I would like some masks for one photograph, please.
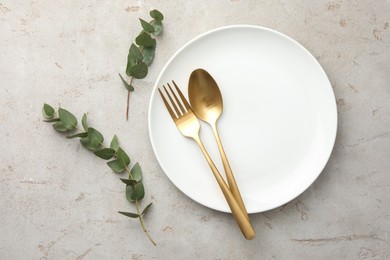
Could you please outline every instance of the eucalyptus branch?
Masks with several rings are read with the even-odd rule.
[[[151,35],[157,36],[161,34],[163,30],[162,21],[164,18],[163,14],[157,10],[150,11],[150,15],[153,19],[152,21],[148,22],[142,19],[139,19],[143,29],[137,37],[136,36],[135,43],[137,44],[132,43],[130,47],[127,59],[126,75],[130,78],[129,83],[124,79],[119,72],[119,76],[123,84],[128,92],[127,98],[126,113],[126,120],[128,120],[129,103],[130,97],[130,92],[134,91],[133,79],[141,79],[146,77],[148,73],[148,67],[152,62],[154,58],[156,47],[157,41]]]
[[[116,173],[127,172],[128,178],[122,178],[120,179],[126,186],[125,192],[126,198],[129,202],[135,203],[137,213],[125,212],[118,212],[121,214],[131,218],[138,218],[142,229],[146,235],[155,246],[156,244],[145,227],[143,218],[153,203],[150,203],[141,211],[138,203],[144,198],[145,192],[142,180],[142,171],[140,166],[137,162],[130,170],[129,166],[131,161],[129,157],[123,149],[119,146],[119,142],[116,134],[112,139],[109,147],[104,145],[104,136],[97,130],[87,125],[87,115],[84,114],[81,121],[83,129],[80,129],[77,125],[77,119],[72,113],[62,108],[58,108],[58,112],[56,114],[54,108],[47,104],[44,104],[42,111],[45,118],[44,122],[52,122],[55,130],[59,132],[66,133],[73,131],[77,128],[80,132],[66,136],[67,139],[80,138],[81,143],[84,147],[92,152],[101,159],[108,160],[107,165]]]

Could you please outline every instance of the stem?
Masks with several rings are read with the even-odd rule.
[[[128,121],[129,106],[130,94],[130,90],[128,90],[127,102],[126,109],[126,121]],[[134,78],[135,77],[131,77],[129,85],[130,84],[131,86]]]
[[[129,175],[131,179],[133,179],[133,175],[132,175],[130,170],[126,165],[125,168]]]
[[[127,100],[126,111],[126,121],[128,121],[129,104],[130,96],[130,91],[128,90]],[[134,78],[133,75],[130,79],[130,81],[129,85],[133,86],[132,85],[132,83]],[[142,46],[140,47],[139,48],[140,52],[142,53],[144,47]]]
[[[143,218],[141,214],[138,202],[138,200],[135,200],[137,212],[139,216],[140,224],[144,232],[147,236],[149,239],[153,244],[155,246],[157,245],[155,241],[153,239],[149,233],[146,229],[144,225]]]
[[[144,224],[143,217],[140,210],[138,200],[135,200],[137,213],[139,216],[140,223],[141,227],[146,235],[153,244],[154,246],[158,245],[156,243],[151,236],[147,230]],[[133,177],[130,170],[126,165],[125,168],[129,175],[132,180],[133,178]]]
[[[84,130],[79,128],[77,125],[73,125],[75,128],[76,129],[80,131],[81,132],[86,132]]]

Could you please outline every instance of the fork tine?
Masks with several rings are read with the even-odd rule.
[[[174,84],[175,88],[178,93],[180,97],[183,102],[184,106],[186,107],[187,111],[191,111],[191,108],[188,102],[178,87],[175,82],[175,81],[172,80],[173,84]]]
[[[182,112],[181,114],[177,106],[169,93],[164,85],[163,86],[163,87],[169,99],[171,104],[175,111],[177,115],[177,119],[178,118],[182,115]]]
[[[186,111],[183,106],[181,102],[179,100],[177,96],[173,90],[169,83],[167,83],[168,86],[175,99],[177,104],[179,105],[180,109],[182,112],[183,115],[184,113],[185,115]],[[181,95],[181,99],[183,102],[183,98]]]
[[[158,90],[162,99],[163,99],[163,101],[173,120],[175,120],[179,117],[176,116],[168,102],[159,88],[158,89]]]

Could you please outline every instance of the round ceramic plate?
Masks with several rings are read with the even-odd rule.
[[[334,145],[337,127],[337,112],[334,94],[330,83],[323,69],[314,57],[302,46],[294,40],[274,30],[256,26],[240,25],[219,28],[196,37],[175,53],[160,73],[151,95],[148,118],[151,143],[157,159],[166,175],[183,193],[204,206],[224,212],[231,212],[203,155],[195,142],[181,135],[160,98],[157,88],[173,80],[178,84],[185,96],[187,96],[189,76],[194,69],[201,68],[206,70],[214,77],[220,88],[224,103],[223,112],[218,122],[220,136],[248,212],[253,213],[269,210],[287,203],[305,191],[316,179],[326,165]],[[216,142],[208,125],[202,122],[200,136],[218,168],[223,175],[223,168]]]

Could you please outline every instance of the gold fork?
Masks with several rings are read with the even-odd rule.
[[[255,237],[255,232],[249,220],[241,209],[235,198],[210,157],[199,137],[200,125],[198,118],[195,115],[186,99],[174,81],[172,81],[177,93],[178,93],[179,97],[176,95],[169,83],[167,84],[170,91],[169,93],[164,85],[163,87],[165,92],[170,102],[170,104],[160,89],[158,90],[165,105],[174,122],[181,133],[185,136],[194,139],[199,146],[205,157],[217,181],[237,223],[246,239],[250,240]]]

